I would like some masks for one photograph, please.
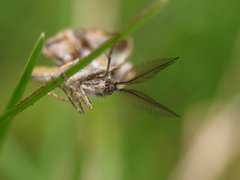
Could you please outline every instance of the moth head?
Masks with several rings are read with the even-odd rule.
[[[106,95],[111,95],[113,92],[118,90],[116,83],[112,78],[107,78],[105,82],[105,86],[104,93],[108,94]]]

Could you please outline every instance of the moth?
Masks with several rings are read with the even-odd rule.
[[[170,116],[178,116],[176,113],[142,92],[128,87],[130,85],[143,82],[153,77],[158,73],[173,63],[178,59],[177,57],[160,59],[152,61],[148,61],[142,64],[135,66],[128,62],[127,60],[131,53],[133,45],[131,38],[127,38],[115,44],[110,51],[93,60],[90,64],[71,77],[66,79],[60,86],[67,96],[67,100],[71,102],[76,109],[80,114],[84,113],[82,105],[83,104],[91,110],[93,107],[89,97],[102,97],[113,94],[117,92],[129,97],[136,104],[151,112],[158,113]],[[58,67],[46,67],[40,66],[35,68],[32,75],[33,80],[41,82],[47,82],[60,75],[64,75],[65,71],[91,52],[112,36],[113,35],[100,30],[74,30],[68,29],[58,33],[57,35],[49,39],[43,49],[43,53],[52,60]],[[51,93],[54,97],[58,97],[58,95]]]

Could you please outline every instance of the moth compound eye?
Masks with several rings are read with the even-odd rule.
[[[115,85],[111,84],[110,83],[108,89],[109,87],[109,91],[115,91],[116,89]]]

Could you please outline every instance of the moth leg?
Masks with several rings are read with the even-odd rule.
[[[61,73],[61,75],[65,80],[66,81],[58,86],[64,91],[67,96],[69,100],[75,108],[80,114],[84,114],[84,109],[83,111],[82,105],[80,99],[80,97],[76,90],[72,85],[68,84],[68,79],[64,73]]]
[[[67,97],[62,96],[57,94],[52,91],[48,93],[48,95],[59,100],[69,102],[69,98]],[[54,80],[54,77],[52,76],[48,78],[51,78],[51,80]],[[61,85],[57,85],[61,88],[62,89]],[[66,77],[63,78],[66,79]]]
[[[78,97],[79,101],[80,101],[86,105],[89,109],[93,109],[92,105],[89,99],[86,95],[85,91],[84,91],[80,82],[81,81],[76,81],[73,83],[68,83],[71,85],[67,85],[71,87]]]
[[[77,78],[79,79],[70,79],[68,80],[63,72],[62,75],[65,79],[67,86],[71,88],[73,93],[75,93],[75,95],[80,103],[80,101],[83,103],[90,109],[93,109],[92,105],[89,99],[86,95],[86,94],[82,88],[81,86],[81,82],[89,78],[93,78],[97,76],[100,73],[98,72],[99,73],[94,73],[90,76],[92,77],[86,77],[86,78],[81,80],[81,79]]]
[[[81,103],[79,94],[74,90],[74,88],[63,85],[61,85],[61,87],[66,94],[69,100],[75,108],[80,114],[84,114],[84,109],[83,111],[82,105]]]
[[[81,102],[85,104],[89,109],[93,109],[92,105],[89,99],[86,95],[84,91],[81,86],[79,79],[76,81],[72,79],[69,81],[66,77],[64,73],[62,73],[61,76],[64,77],[66,83],[63,84],[65,85],[60,85],[60,87],[64,90],[68,97],[68,98],[70,101],[72,103],[79,113],[83,113],[83,109],[81,103]],[[69,92],[69,93],[66,92],[70,91]]]
[[[88,97],[87,97],[85,92],[81,86],[80,86],[79,90],[82,97],[83,102],[89,109],[93,109],[91,102]]]
[[[48,95],[59,100],[69,102],[69,98],[62,96],[57,94],[52,91],[48,93]]]

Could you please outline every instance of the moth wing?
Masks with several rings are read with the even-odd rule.
[[[33,71],[31,76],[33,81],[44,83],[51,81],[52,79],[58,75],[59,75],[59,69],[58,67],[54,67],[40,66],[36,66]]]
[[[133,78],[134,76],[134,75],[132,72],[131,74],[132,70],[133,65],[129,62],[127,62],[123,64],[117,68],[112,70],[112,77],[114,80],[119,82],[126,81]]]
[[[58,67],[42,66],[37,66],[34,68],[31,76],[33,81],[45,83],[50,81],[54,78],[58,76],[62,73],[63,73],[68,69],[78,62],[78,60],[77,60],[70,62],[62,66]]]
[[[128,72],[131,74],[133,74],[134,77],[132,79],[128,79],[125,81],[120,82],[119,84],[131,84],[140,83],[145,81],[153,77],[167,67],[173,64],[179,57],[168,57],[170,58],[156,59],[158,60],[148,61],[143,63],[135,66]]]
[[[53,60],[56,65],[61,66],[69,62],[73,61],[77,59],[81,59],[91,53],[95,49],[97,48],[103,43],[113,36],[113,34],[108,33],[104,31],[98,29],[80,30],[64,29],[66,30],[61,31],[54,36],[49,38],[46,43],[43,49],[43,54],[49,58]],[[114,47],[114,50],[112,56],[112,62],[111,67],[116,68],[125,62],[131,53],[133,44],[131,39],[128,38],[118,42]],[[106,68],[107,62],[106,56],[107,55],[103,54],[93,61],[98,64],[98,68]]]
[[[74,60],[76,61],[69,62],[59,67],[38,66],[33,69],[32,76],[31,76],[33,81],[45,83],[50,81],[61,74],[64,74],[64,72],[76,64],[79,60]],[[67,79],[72,80],[77,80],[82,81],[90,77],[94,74],[94,75],[103,73],[105,70],[105,68],[97,68],[94,66],[90,64],[91,65],[88,65],[84,68],[69,78]]]
[[[132,51],[133,47],[133,42],[132,38],[129,37],[117,42],[113,47],[113,50],[111,56],[111,64],[110,71],[117,68],[123,64],[129,57]],[[97,48],[102,44],[115,35],[116,34],[106,32],[106,31],[101,30],[97,29],[90,29],[86,30],[80,30],[76,31],[80,40],[85,39],[85,40],[90,48],[91,52],[92,51]],[[97,68],[106,69],[107,63],[107,58],[106,54],[109,52],[106,52],[100,56],[96,59],[94,60],[93,64],[98,64]]]
[[[175,112],[161,104],[155,100],[144,93],[141,92],[133,89],[128,89],[122,88],[124,89],[120,89],[119,92],[126,96],[135,106],[147,111],[153,114],[161,115],[166,116],[175,117],[179,117],[179,115],[175,113]]]

